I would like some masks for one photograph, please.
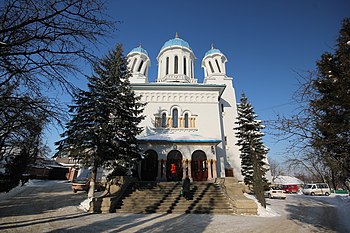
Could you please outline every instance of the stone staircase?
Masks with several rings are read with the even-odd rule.
[[[223,193],[220,187],[216,183],[198,182],[193,182],[191,185],[190,199],[187,200],[179,194],[182,186],[180,182],[163,182],[159,183],[153,182],[134,182],[128,186],[115,206],[115,211],[121,213],[159,213],[198,214],[233,214],[234,212],[229,201]]]

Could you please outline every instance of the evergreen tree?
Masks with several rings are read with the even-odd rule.
[[[350,190],[349,183],[345,182],[350,178],[350,86],[350,18],[344,19],[337,42],[335,54],[328,53],[324,53],[321,58],[317,63],[317,76],[312,83],[312,87],[316,93],[310,104],[312,111],[316,118],[316,130],[312,143],[313,147],[320,151],[326,164],[333,170],[337,172],[333,175],[338,177],[345,186]]]
[[[266,178],[264,177],[267,170],[265,161],[268,150],[264,145],[262,141],[263,134],[261,131],[264,127],[259,120],[256,120],[257,115],[255,113],[252,106],[248,101],[247,97],[243,94],[242,94],[238,108],[238,127],[236,128],[237,132],[238,141],[237,145],[240,146],[242,175],[244,176],[244,181],[246,185],[252,185],[254,191],[258,200],[265,209],[266,205],[264,194],[264,189],[267,184]]]
[[[142,114],[144,105],[138,102],[141,98],[135,95],[130,85],[129,80],[130,74],[128,70],[126,58],[122,55],[122,45],[117,45],[115,49],[111,51],[94,66],[94,70],[96,74],[89,78],[88,91],[80,91],[75,100],[75,105],[70,106],[70,111],[72,118],[66,127],[66,131],[61,135],[63,139],[56,143],[58,151],[57,155],[67,155],[75,158],[86,167],[92,166],[92,173],[89,197],[93,197],[94,183],[98,167],[111,168],[122,167],[132,167],[140,157],[138,145],[136,137],[143,129],[138,126],[143,118]]]

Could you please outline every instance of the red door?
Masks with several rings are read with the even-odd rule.
[[[181,181],[183,177],[182,158],[182,153],[176,150],[172,150],[174,151],[170,151],[167,157],[167,180],[170,181]]]

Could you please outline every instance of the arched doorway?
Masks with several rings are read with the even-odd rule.
[[[207,159],[206,154],[202,151],[201,150],[197,150],[192,154],[191,169],[191,174],[194,181],[207,181],[208,177]]]
[[[155,150],[148,150],[144,153],[144,157],[141,162],[141,180],[146,181],[155,181],[157,176],[158,160],[158,156]]]
[[[181,181],[183,176],[182,163],[182,155],[180,151],[176,150],[171,150],[167,156],[167,171],[166,169],[167,179],[169,181]]]

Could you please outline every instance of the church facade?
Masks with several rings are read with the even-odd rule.
[[[194,75],[195,56],[188,42],[177,36],[173,39],[168,40],[162,47],[157,57],[158,65],[158,75],[155,82],[149,82],[148,73],[150,66],[150,59],[146,50],[140,46],[134,49],[127,55],[128,65],[132,75],[130,81],[135,93],[141,96],[141,101],[146,103],[144,112],[145,118],[141,123],[143,131],[138,137],[143,158],[138,169],[139,175],[142,180],[157,181],[179,181],[187,176],[194,181],[203,181],[212,180],[218,177],[233,176],[242,181],[240,154],[234,129],[237,116],[237,109],[235,93],[231,77],[226,75],[226,57],[219,49],[213,48],[206,52],[201,64],[204,71],[203,83],[198,83]]]

